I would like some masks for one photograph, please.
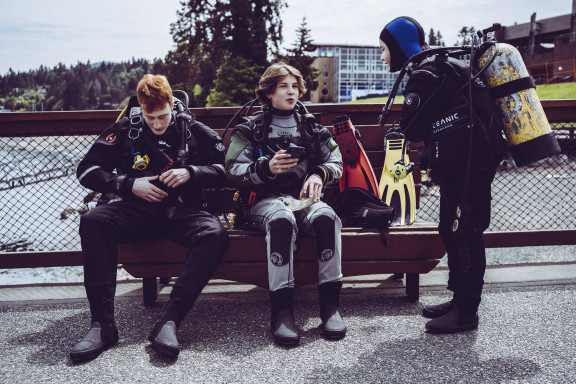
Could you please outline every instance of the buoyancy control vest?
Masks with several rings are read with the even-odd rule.
[[[122,165],[118,168],[117,172],[134,178],[159,175],[173,168],[181,168],[196,165],[202,166],[222,162],[225,148],[219,135],[207,126],[197,121],[185,103],[174,97],[174,107],[172,111],[171,122],[167,131],[170,137],[162,138],[156,136],[146,127],[142,111],[135,97],[132,98],[128,106],[118,119],[125,117],[129,118],[127,139],[123,143],[123,156]],[[172,190],[156,180],[151,183],[171,194],[163,204],[172,204],[185,190],[188,197],[197,196],[188,200],[198,200],[200,189],[193,185],[184,185]],[[164,150],[158,147],[159,141],[165,141],[164,148],[172,146],[171,150]],[[198,205],[199,201],[187,201],[188,205]],[[216,158],[221,155],[222,159]]]
[[[145,132],[145,122],[141,107],[138,104],[134,95],[130,101],[126,110],[129,120],[128,140],[125,141],[124,152],[124,163],[120,171],[124,174],[132,174],[137,177],[157,175],[175,167],[184,167],[189,157],[195,157],[199,155],[198,141],[190,128],[195,121],[195,117],[179,99],[174,98],[174,107],[171,113],[171,122],[168,130],[174,130],[172,143],[178,146],[170,153],[160,150],[152,141],[151,132]]]
[[[269,134],[271,129],[272,111],[265,106],[262,111],[239,117],[233,130],[233,134],[237,132],[254,145],[253,160],[255,164],[262,157],[272,158],[277,150],[284,149],[288,143],[283,143],[279,140],[270,141]],[[298,102],[298,108],[293,111],[300,137],[297,144],[305,149],[304,157],[309,161],[309,169],[321,164],[322,144],[333,136],[328,129],[320,125],[316,124],[314,116],[308,112],[302,104]],[[280,180],[276,178],[275,182],[256,185],[251,188],[243,188],[236,192],[235,199],[238,204],[236,211],[235,225],[239,226],[252,225],[249,216],[249,207],[270,194],[279,192],[289,194],[296,194],[296,190],[300,191],[301,185],[297,184],[296,189],[292,191],[290,185],[294,185],[297,180]],[[243,106],[233,119],[234,121],[246,106]]]
[[[470,161],[471,170],[479,170],[498,163],[505,155],[507,146],[503,134],[503,124],[499,113],[493,102],[487,87],[478,79],[470,83],[470,68],[462,62],[442,55],[437,56],[415,67],[405,91],[408,98],[423,79],[436,84],[436,89],[429,95],[428,99],[420,101],[421,107],[405,130],[408,134],[414,125],[421,125],[418,129],[423,130],[422,134],[427,140],[429,154],[424,156],[424,164],[429,160],[430,168],[442,171],[449,171],[453,169],[463,170]],[[434,108],[427,107],[429,102]]]
[[[491,27],[476,31],[470,35],[472,42],[470,46],[452,47],[439,47],[426,49],[410,57],[401,69],[384,108],[378,119],[379,125],[384,125],[390,113],[399,85],[405,74],[415,75],[414,66],[433,56],[456,57],[469,54],[470,60],[467,71],[473,75],[468,77],[469,81],[482,79],[485,88],[489,88],[491,96],[500,120],[500,125],[506,135],[512,157],[519,167],[558,154],[561,150],[556,138],[551,129],[537,95],[534,81],[529,75],[521,56],[517,49],[507,44],[497,42],[491,34],[501,28],[500,24],[494,23]],[[488,102],[472,101],[477,111],[484,107],[491,109]],[[489,99],[483,94],[481,99]]]
[[[250,141],[255,144],[255,160],[262,156],[266,156],[273,157],[275,152],[280,149],[285,149],[289,145],[288,141],[282,143],[281,139],[269,139],[271,116],[271,110],[266,107],[250,116],[241,117],[238,125],[234,128],[233,132],[239,131]],[[314,116],[307,111],[303,105],[299,103],[298,109],[293,112],[295,117],[300,137],[297,141],[297,144],[305,148],[305,153],[311,167],[319,165],[321,158],[321,143],[329,139],[332,135],[328,129],[316,123]]]

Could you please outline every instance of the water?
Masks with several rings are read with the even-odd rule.
[[[0,286],[13,285],[42,284],[65,283],[79,283],[83,282],[83,267],[79,266],[73,267],[59,267],[37,268],[9,269],[0,269]],[[126,280],[130,280],[137,279],[130,275],[124,270],[119,267],[117,277],[117,281]]]
[[[18,241],[27,241],[26,250],[67,250],[80,249],[80,241],[78,233],[79,217],[77,210],[81,209],[83,202],[81,196],[85,196],[89,191],[82,187],[77,181],[75,175],[69,175],[61,178],[1,191],[2,200],[0,209],[3,215],[0,222],[0,243],[12,243]],[[62,213],[67,209],[74,211],[66,219],[62,219]]]
[[[0,245],[15,244],[15,250],[72,250],[81,248],[78,230],[80,216],[78,212],[83,208],[83,199],[90,191],[80,185],[75,176],[75,166],[71,166],[72,171],[67,176],[0,191]],[[491,230],[515,230],[549,228],[574,228],[576,217],[573,200],[576,187],[575,166],[574,160],[562,157],[563,166],[544,171],[533,168],[525,168],[518,170],[500,170],[493,185],[493,216]],[[487,260],[489,265],[528,263],[576,262],[576,245],[570,246],[508,248],[487,250]],[[13,269],[0,269],[0,285],[40,284],[45,283],[75,283],[84,281],[82,267],[52,267],[47,268]],[[423,220],[437,220],[438,191],[432,187],[424,190],[418,215]],[[9,170],[4,171],[3,176],[14,175],[15,169],[22,170],[35,162],[27,161],[18,166],[12,164]],[[118,275],[119,281],[133,278],[123,270],[119,268]],[[78,151],[67,151],[63,158],[68,160],[72,152],[77,159]],[[65,210],[70,211],[66,218],[61,218]],[[446,266],[445,258],[439,265]]]

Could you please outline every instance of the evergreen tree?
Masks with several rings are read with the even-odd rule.
[[[217,77],[214,82],[214,86],[207,100],[207,107],[228,106],[237,106],[242,105],[256,97],[255,90],[262,72],[266,68],[257,64],[249,60],[242,57],[233,57],[222,65],[217,72]]]
[[[217,77],[217,70],[226,62],[235,57],[242,57],[251,61],[256,65],[266,66],[268,55],[277,51],[282,39],[282,22],[280,16],[281,9],[287,5],[284,0],[189,0],[181,2],[182,7],[178,14],[178,20],[171,25],[171,33],[177,49],[168,53],[164,62],[155,63],[154,68],[163,70],[172,82],[176,82],[184,90],[197,90],[193,104],[197,106],[204,105]]]
[[[436,45],[441,47],[445,47],[445,43],[442,35],[439,30],[438,32],[437,30],[436,39]]]
[[[428,45],[433,46],[437,46],[438,44],[437,45],[436,35],[432,27],[429,32],[428,39]]]
[[[136,60],[132,58],[132,62],[113,63],[102,63],[93,66],[90,62],[86,63],[79,63],[69,68],[62,64],[50,69],[43,66],[36,70],[15,73],[12,69],[4,76],[0,76],[0,104],[6,108],[14,111],[49,110],[74,110],[119,108],[121,103],[129,96],[135,94],[136,85],[143,75],[149,72],[150,65],[147,61],[142,59]]]
[[[463,26],[459,32],[458,34],[458,38],[456,44],[458,46],[462,46],[471,44],[472,40],[471,35],[475,31],[474,27],[469,27]]]
[[[301,24],[296,30],[297,36],[296,40],[293,44],[293,48],[288,50],[288,55],[282,58],[286,63],[298,69],[301,73],[307,85],[308,91],[303,97],[303,99],[309,98],[310,92],[317,89],[318,85],[317,77],[319,73],[312,65],[314,61],[314,58],[307,54],[315,49],[307,23],[306,17],[303,17]]]
[[[93,86],[92,85],[89,89],[88,93],[87,100],[89,106],[96,106],[98,102],[98,99],[97,99],[95,90]]]

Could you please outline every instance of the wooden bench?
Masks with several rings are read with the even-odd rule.
[[[353,276],[379,274],[404,274],[407,297],[415,302],[419,296],[419,274],[426,273],[434,268],[445,254],[445,249],[437,230],[437,223],[416,221],[413,225],[392,227],[382,232],[376,229],[368,229],[344,227],[342,233],[342,267],[344,276]],[[185,256],[185,248],[165,239],[144,241],[120,245],[119,262],[128,273],[135,277],[143,278],[144,303],[150,306],[157,298],[157,278],[179,276]],[[229,228],[230,246],[213,276],[214,279],[225,279],[268,288],[266,246],[264,233]],[[299,251],[294,255],[294,271],[296,286],[317,283],[317,261],[313,238],[302,238]],[[383,142],[387,128],[374,125],[355,126],[362,134],[363,144],[378,177],[381,173],[384,160]],[[232,199],[233,191],[222,190],[215,193],[223,212],[232,212]],[[417,150],[412,150],[410,154],[411,160],[417,164]],[[416,183],[421,180],[417,166],[414,173]],[[417,183],[417,197],[421,188]]]
[[[381,274],[406,274],[406,292],[409,299],[415,301],[419,298],[419,274],[429,272],[434,268],[445,253],[444,246],[433,223],[417,223],[411,226],[393,227],[383,232],[366,229],[345,227],[342,232],[342,267],[344,276],[351,276]],[[145,305],[152,305],[157,298],[157,277],[179,276],[187,249],[166,239],[143,241],[120,245],[119,261],[125,270],[133,276],[143,278],[144,301]],[[266,245],[264,234],[258,231],[229,230],[230,246],[216,270],[212,278],[230,280],[268,288]],[[294,273],[297,286],[317,283],[317,261],[313,238],[306,237],[301,239],[299,251],[294,255]]]
[[[379,232],[352,228],[344,228],[343,271],[346,276],[405,273],[407,293],[412,300],[418,298],[418,276],[431,270],[445,253],[434,223],[417,223],[412,226],[391,228],[384,232],[388,245],[381,242]],[[108,111],[40,112],[0,114],[0,137],[71,136],[98,135],[117,118],[119,111]],[[184,257],[184,249],[164,239],[124,245],[120,249],[120,261],[131,274],[144,278],[145,302],[152,303],[156,295],[158,277],[178,276]],[[267,287],[267,278],[264,234],[231,229],[231,245],[214,277],[249,283]],[[385,128],[374,125],[383,105],[369,104],[321,104],[307,106],[322,125],[329,126],[334,118],[347,113],[362,135],[365,147],[378,177],[385,157],[382,151]],[[485,234],[486,248],[576,245],[576,229],[551,227],[544,230],[489,232]],[[0,252],[0,268],[30,268],[72,266],[82,266],[82,254],[80,249],[49,250]],[[301,250],[296,256],[296,277],[298,285],[316,282],[316,262],[311,239],[303,239]],[[549,121],[571,126],[576,119],[576,100],[549,100],[542,102]],[[238,108],[197,108],[192,110],[200,121],[211,127],[224,127]],[[394,105],[389,123],[399,120],[401,105]],[[570,130],[565,140],[573,140],[574,131]],[[19,215],[31,215],[34,213],[22,211]],[[410,157],[415,160],[414,151]]]

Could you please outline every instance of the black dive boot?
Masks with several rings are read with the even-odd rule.
[[[432,320],[428,321],[425,326],[428,332],[440,334],[448,334],[466,331],[476,329],[479,323],[479,319],[477,312],[467,313],[464,312],[456,306],[453,306],[451,310],[444,315]]]
[[[434,319],[445,315],[453,309],[454,305],[453,299],[450,301],[442,304],[434,305],[424,306],[422,310],[422,316],[427,318]]]
[[[170,299],[163,309],[160,316],[148,338],[154,348],[159,352],[164,355],[175,359],[179,355],[180,349],[179,344],[176,336],[176,332],[181,322],[188,312],[190,306],[185,304],[180,298],[170,298]]]
[[[347,331],[347,327],[338,310],[339,302],[339,297],[342,285],[342,281],[324,283],[319,285],[320,315],[322,322],[321,328],[324,336],[329,339],[341,339],[345,337]]]
[[[275,342],[282,346],[288,347],[295,346],[299,343],[300,336],[294,322],[293,306],[294,288],[284,288],[279,290],[270,292],[271,306],[271,329],[273,336]]]
[[[93,359],[99,356],[99,354],[118,343],[118,333],[114,319],[114,298],[99,298],[90,300],[90,307],[92,319],[90,328],[82,340],[77,343],[70,351],[70,357],[72,362],[76,363]]]

